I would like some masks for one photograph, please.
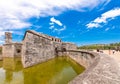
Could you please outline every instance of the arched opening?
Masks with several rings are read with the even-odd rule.
[[[21,53],[21,50],[19,49],[17,49],[17,53]]]
[[[58,56],[58,48],[56,46],[55,51],[55,55]]]

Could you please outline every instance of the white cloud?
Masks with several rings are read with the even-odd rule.
[[[54,25],[51,25],[49,29],[54,29]]]
[[[60,32],[66,30],[66,26],[61,23],[62,22],[58,20],[53,17],[51,19],[50,17],[50,21],[49,25],[50,25],[49,29],[50,29],[54,32],[58,32],[58,34],[62,33]],[[55,23],[56,24],[60,27],[59,28],[55,27]]]
[[[4,31],[0,31],[0,36],[3,36],[4,35]]]
[[[114,19],[119,16],[120,16],[120,8],[117,8],[113,9],[102,14],[101,17],[96,18],[95,20],[90,22],[90,23],[86,25],[88,28],[92,28],[97,27],[95,28],[102,26],[99,24],[104,23],[106,23],[110,20]]]
[[[66,30],[66,26],[62,26],[64,27],[59,30],[59,31],[63,31]]]
[[[64,11],[67,10],[75,10],[79,11],[84,10],[84,8],[92,9],[100,4],[102,4],[110,0],[90,0],[92,1],[84,0],[73,0],[75,1],[71,0],[0,0],[0,24],[2,21],[2,25],[0,25],[0,27],[5,28],[23,28],[31,26],[31,24],[27,22],[26,23],[26,19],[28,19],[32,17],[37,17],[54,16],[60,14]]]
[[[99,27],[100,25],[96,23],[90,23],[86,25],[88,28]]]
[[[59,29],[58,28],[54,28],[53,31],[53,32],[57,32],[59,35],[62,31],[66,30],[66,26],[62,26],[64,27]]]
[[[64,25],[58,20],[57,20],[53,17],[50,19],[51,23],[55,23],[60,26]]]
[[[0,30],[2,33],[1,29],[5,30],[10,29],[20,29],[27,28],[33,25],[32,23],[28,22],[29,19],[33,17],[37,17],[37,18],[49,16],[56,16],[67,10],[68,10],[85,11],[87,7],[87,10],[90,10],[96,7],[101,4],[103,4],[108,1],[110,0],[90,0],[92,1],[86,0],[0,0]],[[60,25],[63,25],[58,21],[56,22]]]

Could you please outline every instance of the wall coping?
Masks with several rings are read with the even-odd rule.
[[[49,36],[45,34],[39,33],[32,30],[27,30],[25,33],[24,38],[23,36],[23,40],[24,40],[27,33],[27,32],[30,33],[31,33],[40,37],[50,40],[52,40],[52,38],[58,39],[61,40],[58,38],[54,38],[56,37]],[[49,38],[48,39],[48,37],[49,37]]]
[[[24,44],[17,42],[16,42],[15,43],[3,44],[3,46],[6,45],[19,45],[17,44],[22,45]]]
[[[89,52],[87,52],[92,54],[96,57],[95,58],[93,62],[83,73],[79,75],[71,81],[70,80],[69,84],[119,84],[120,82],[120,67],[118,62],[116,61],[111,57],[107,55],[102,53]]]

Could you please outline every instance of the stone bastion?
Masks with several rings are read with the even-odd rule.
[[[69,84],[120,84],[120,67],[119,63],[114,60],[114,59],[107,55],[102,53],[98,53],[85,51],[72,50],[62,53],[60,51],[59,55],[65,55],[71,58],[77,62],[79,64],[85,67],[86,69],[83,73],[79,75],[71,81],[70,80]]]
[[[57,56],[65,56],[69,57],[74,60],[79,64],[85,67],[86,69],[83,73],[79,75],[71,81],[70,80],[69,84],[120,84],[120,67],[119,65],[114,59],[107,55],[102,53],[98,53],[87,51],[83,51],[77,50],[77,46],[71,43],[65,43],[60,40],[61,39],[56,38],[43,34],[38,33],[33,31],[26,31],[22,42],[20,43],[12,43],[11,36],[11,34],[10,33],[6,33],[6,44],[3,45],[3,50],[2,52],[3,56],[1,57],[17,57],[21,56],[21,60],[24,67],[25,68],[32,66],[36,64],[44,62],[56,57]]]

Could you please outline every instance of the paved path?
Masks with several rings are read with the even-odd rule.
[[[116,60],[120,62],[120,52],[115,51],[114,55],[112,50],[108,51],[110,50],[103,50],[103,54],[104,53],[112,57]]]
[[[108,50],[104,50],[103,53],[105,54],[98,54],[99,57],[96,57],[96,58],[93,63],[94,64],[90,65],[91,66],[87,68],[86,71],[85,71],[74,79],[75,80],[73,80],[68,84],[120,84],[120,65],[119,67],[120,63],[119,65],[120,61],[120,52],[117,52],[113,54],[111,50],[110,53]],[[95,54],[96,56],[98,55],[96,54]],[[99,53],[101,53],[100,51]]]
[[[104,53],[108,55],[114,59],[117,61],[115,62],[118,62],[120,68],[120,52],[115,51],[114,55],[113,52],[113,50],[102,50],[103,52]],[[96,50],[93,51],[96,52]]]

